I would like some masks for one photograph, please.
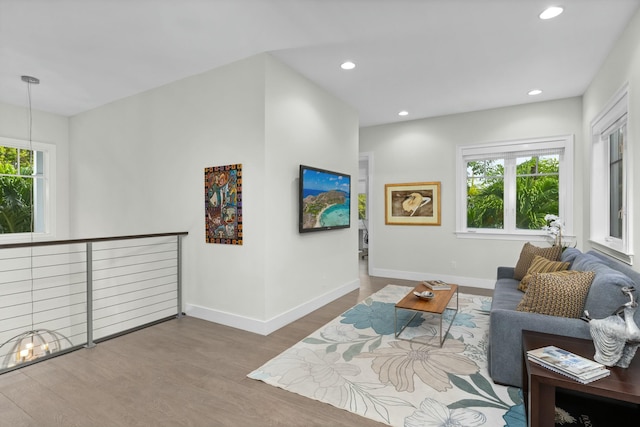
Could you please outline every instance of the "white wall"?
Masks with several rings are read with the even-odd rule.
[[[37,87],[33,87],[32,92],[32,140],[56,145],[56,196],[55,233],[54,239],[69,239],[69,119],[63,116],[37,111]],[[29,141],[28,111],[27,107],[14,106],[0,103],[0,136],[25,141]]]
[[[299,163],[308,163],[334,170],[357,173],[357,117],[354,112],[316,86],[265,54],[256,56],[131,97],[71,118],[71,207],[72,233],[77,237],[88,237],[180,231],[189,231],[184,241],[183,273],[186,309],[188,314],[266,334],[357,286],[357,229],[319,233],[316,237],[299,236],[297,228],[297,179]],[[243,168],[243,217],[244,237],[243,246],[206,244],[204,232],[204,167],[241,163]],[[334,265],[330,270],[318,263],[324,257]]]
[[[634,226],[633,240],[634,244],[633,251],[636,255],[640,253],[640,196],[638,192],[640,188],[640,137],[640,73],[640,10],[634,16],[583,96],[583,114],[584,118],[583,131],[586,136],[590,135],[592,122],[625,83],[629,84],[628,102],[629,102],[627,129],[627,140],[630,145],[631,159],[630,163],[634,166],[634,174],[632,181],[634,192],[633,217],[631,221]],[[590,198],[588,185],[585,189],[584,204],[584,236],[587,241],[589,234],[589,210]],[[590,150],[586,149],[581,159],[585,168],[589,168],[591,164]],[[639,270],[637,259],[634,268]],[[585,142],[590,145],[591,141]]]
[[[304,164],[351,175],[352,192],[357,191],[358,159],[358,116],[354,110],[281,63],[268,56],[267,63],[266,120],[266,184],[264,188],[266,215],[265,219],[266,239],[266,281],[267,319],[289,309],[292,303],[297,305],[306,304],[311,298],[332,293],[339,289],[351,290],[359,287],[357,257],[357,197],[351,199],[351,228],[303,234],[298,233],[298,181],[299,165]]]
[[[237,247],[205,244],[204,227],[204,167],[242,163],[245,182],[243,196],[248,202],[261,195],[257,187],[248,184],[260,179],[264,172],[264,149],[262,144],[264,131],[264,98],[263,59],[255,57],[118,101],[74,117],[71,121],[71,212],[72,232],[77,237],[90,237],[180,231],[188,231],[189,235],[184,242],[184,302],[260,319],[264,317],[260,285],[255,294],[247,295],[245,287],[249,281],[263,282],[264,257],[259,242],[263,240],[261,229],[255,225],[261,221],[260,214],[251,208],[244,211],[246,237],[244,246]],[[248,262],[253,268],[245,268]]]
[[[370,196],[370,235],[369,258],[371,275],[417,280],[432,276],[471,286],[492,287],[495,280],[496,267],[502,265],[515,266],[523,241],[460,239],[455,236],[455,159],[457,145],[573,134],[575,138],[576,158],[582,158],[582,110],[581,97],[537,103],[365,128],[360,131],[360,151],[374,153],[373,192]],[[441,181],[441,226],[415,226],[385,225],[384,210],[384,185],[388,183],[430,182]],[[583,169],[580,164],[575,165],[575,212],[581,212],[582,198]],[[576,214],[576,229],[582,228],[581,218]]]

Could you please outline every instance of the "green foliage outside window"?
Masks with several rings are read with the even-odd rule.
[[[467,181],[467,226],[470,228],[483,228],[502,229],[504,224],[504,216],[503,212],[504,206],[504,186],[503,182],[504,176],[504,166],[498,162],[489,160],[490,161],[476,161],[468,163],[469,173],[470,176]]]
[[[517,229],[539,229],[547,224],[543,217],[548,214],[559,214],[559,160],[553,156],[533,157],[517,165],[516,170],[516,191],[517,209],[515,219]],[[467,197],[467,228],[479,228],[500,229],[504,228],[504,167],[501,161],[490,160],[468,162]]]
[[[32,168],[32,151],[15,148],[0,146],[0,234],[30,232],[32,225],[32,193],[33,189]]]

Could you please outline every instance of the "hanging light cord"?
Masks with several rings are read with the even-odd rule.
[[[34,201],[33,191],[35,183],[35,179],[31,177],[30,206],[30,260],[30,281],[31,287],[30,292],[31,298],[31,331],[34,331],[34,311],[35,307],[34,302],[34,286],[33,263],[33,246],[34,236],[33,238],[35,220]],[[31,84],[39,84],[39,79],[29,76],[21,76],[22,81],[26,82],[27,86],[28,115],[27,122],[28,131],[29,151],[31,158],[31,174],[34,175],[35,169],[34,165],[36,160],[33,149],[33,142],[32,138],[33,126],[32,103]]]

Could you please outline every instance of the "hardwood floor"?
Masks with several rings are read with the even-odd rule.
[[[173,320],[104,342],[91,349],[83,349],[0,376],[0,426],[80,426],[301,426],[381,426],[381,424],[319,402],[249,379],[246,375],[363,299],[390,283],[413,286],[415,282],[366,276],[365,261],[361,261],[361,288],[339,299],[266,337],[190,317]],[[464,292],[474,291],[465,287]]]

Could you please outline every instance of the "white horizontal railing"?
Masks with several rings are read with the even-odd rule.
[[[116,237],[0,245],[0,374],[35,362],[83,347],[92,347],[96,343],[182,314],[181,279],[181,241],[187,232]]]

